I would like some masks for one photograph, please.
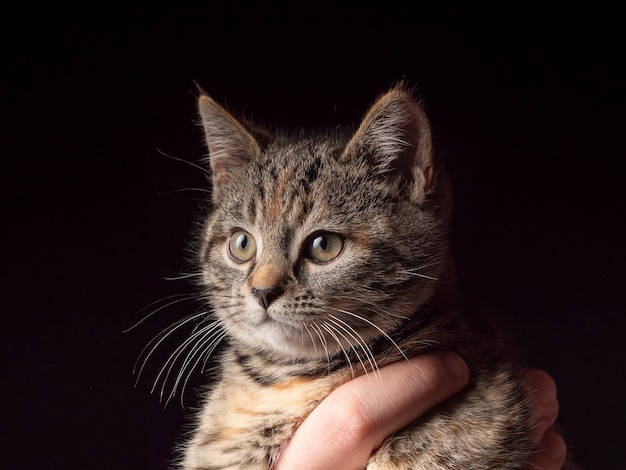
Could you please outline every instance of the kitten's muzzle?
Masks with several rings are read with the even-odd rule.
[[[281,287],[259,288],[252,287],[251,291],[256,298],[259,304],[265,309],[267,309],[273,301],[281,295],[284,291]]]

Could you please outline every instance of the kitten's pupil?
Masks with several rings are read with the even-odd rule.
[[[237,238],[236,242],[235,242],[238,248],[244,250],[245,252],[246,245],[247,247],[248,241],[247,236],[243,234],[240,234]]]
[[[313,249],[316,249],[321,248],[322,250],[326,250],[328,246],[328,239],[324,236],[317,236],[313,241]]]

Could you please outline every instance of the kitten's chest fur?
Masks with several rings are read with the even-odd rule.
[[[331,391],[346,380],[347,370],[337,370],[330,374],[310,375],[303,369],[317,364],[300,364],[302,374],[284,374],[280,377],[268,375],[266,370],[257,368],[263,362],[262,358],[244,355],[230,349],[223,356],[223,367],[227,371],[211,393],[201,413],[200,425],[190,446],[197,450],[186,454],[185,468],[243,468],[246,461],[250,468],[269,468],[295,430],[309,413]]]

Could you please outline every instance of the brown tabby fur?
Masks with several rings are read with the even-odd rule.
[[[538,450],[528,423],[530,414],[523,387],[524,370],[510,361],[505,342],[490,322],[467,310],[458,296],[448,240],[450,196],[443,170],[433,156],[429,123],[422,108],[405,87],[398,85],[379,98],[353,133],[337,129],[319,134],[271,135],[242,123],[200,90],[199,110],[207,142],[212,180],[212,207],[205,224],[199,257],[204,293],[217,325],[226,335],[219,380],[207,395],[191,437],[181,449],[182,469],[270,469],[296,428],[319,402],[339,385],[367,371],[376,381],[376,368],[434,348],[455,351],[465,358],[471,370],[471,382],[462,392],[386,440],[367,465],[368,470],[399,469],[528,469],[529,458]],[[337,234],[344,244],[336,258],[322,263],[311,258],[310,244],[318,235]],[[243,229],[257,244],[250,260],[238,261],[228,254],[232,234]]]

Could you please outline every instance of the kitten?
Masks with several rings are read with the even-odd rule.
[[[379,367],[428,350],[444,349],[457,351],[469,364],[472,380],[463,391],[390,438],[372,456],[366,469],[524,469],[537,448],[530,427],[530,413],[523,385],[524,370],[510,361],[504,338],[491,323],[466,309],[457,291],[448,238],[451,198],[443,168],[433,155],[429,122],[423,109],[408,90],[399,84],[380,97],[367,113],[354,133],[337,129],[319,134],[269,134],[238,120],[200,89],[198,105],[209,153],[212,186],[211,209],[204,226],[199,256],[204,295],[213,312],[205,339],[216,338],[213,328],[217,326],[227,335],[221,357],[221,376],[207,395],[191,436],[181,450],[182,469],[270,469],[298,425],[332,390],[359,374],[369,373],[374,381]]]

